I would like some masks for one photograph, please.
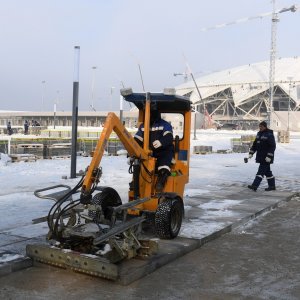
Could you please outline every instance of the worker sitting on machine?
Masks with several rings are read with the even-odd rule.
[[[150,115],[150,129],[149,144],[150,148],[153,152],[153,157],[157,158],[156,169],[158,173],[158,177],[156,185],[156,192],[162,192],[168,177],[170,174],[170,168],[172,159],[174,154],[173,137],[173,133],[171,124],[161,118],[160,112],[156,110],[151,110]],[[144,124],[142,123],[134,137],[140,146],[143,147],[144,135]]]

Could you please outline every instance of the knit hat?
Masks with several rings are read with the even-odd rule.
[[[264,127],[267,128],[267,123],[264,121],[263,121],[259,123],[259,125]]]

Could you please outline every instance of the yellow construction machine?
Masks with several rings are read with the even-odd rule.
[[[179,234],[184,213],[183,195],[185,185],[189,179],[190,136],[191,124],[191,103],[188,98],[175,95],[175,89],[165,89],[163,93],[133,93],[131,89],[122,89],[121,93],[125,100],[134,104],[138,110],[138,125],[144,122],[144,139],[142,147],[138,144],[119,119],[114,113],[109,113],[104,124],[103,129],[89,165],[78,184],[73,188],[61,185],[41,189],[34,192],[37,197],[55,200],[55,204],[51,208],[46,218],[49,228],[48,239],[51,245],[27,245],[27,254],[34,260],[83,272],[102,277],[116,279],[118,275],[116,264],[124,259],[140,256],[150,255],[156,249],[156,242],[151,238],[173,239]],[[149,146],[150,124],[150,115],[153,108],[161,113],[163,117],[170,119],[173,125],[178,127],[173,141],[174,151],[170,174],[162,191],[156,191],[157,174],[156,169],[156,159],[152,154]],[[128,200],[123,204],[118,193],[114,188],[98,185],[102,174],[102,169],[100,165],[106,146],[112,131],[116,133],[130,157],[130,173],[132,173],[132,181],[129,185]],[[49,194],[50,189],[66,188],[62,191]]]

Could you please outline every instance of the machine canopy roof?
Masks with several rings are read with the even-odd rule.
[[[149,93],[150,97],[151,104],[151,108],[156,109],[161,112],[175,112],[191,111],[191,102],[188,97],[181,96],[175,95],[167,95],[163,93]],[[134,103],[139,110],[143,110],[145,106],[146,98],[146,93],[132,93],[128,95],[122,95],[126,101]]]

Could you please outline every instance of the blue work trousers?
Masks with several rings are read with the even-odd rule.
[[[261,163],[259,166],[257,173],[252,185],[258,187],[260,184],[265,175],[268,182],[268,186],[270,187],[274,187],[275,185],[275,179],[272,172],[270,168],[270,163]]]

